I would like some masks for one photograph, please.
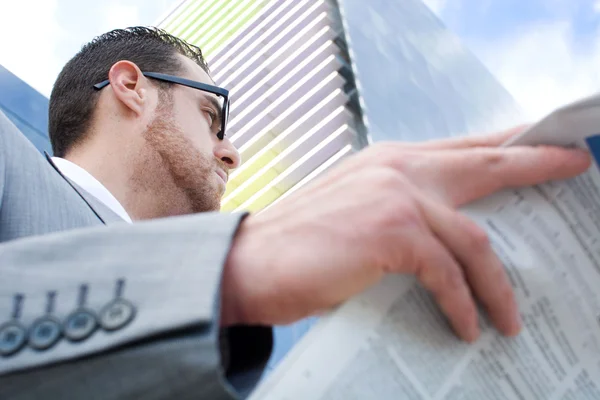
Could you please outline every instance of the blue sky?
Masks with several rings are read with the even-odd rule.
[[[49,96],[54,81],[63,66],[79,49],[82,45],[101,33],[117,28],[142,24],[147,25],[154,24],[175,5],[181,2],[177,0],[8,0],[2,2],[0,17],[0,63],[43,94]]]
[[[600,91],[600,1],[596,0],[425,0],[451,30],[459,36],[461,40],[492,72],[523,106],[529,118],[539,118],[556,107],[581,97]]]
[[[524,108],[529,119],[539,118],[557,106],[600,90],[600,0],[423,0],[462,41],[492,72]],[[64,63],[87,41],[98,34],[114,28],[139,24],[153,24],[180,0],[10,0],[3,3],[0,18],[0,63],[15,73],[45,95],[50,93],[52,83]]]

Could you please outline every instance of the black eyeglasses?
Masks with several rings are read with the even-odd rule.
[[[223,88],[179,77],[161,73],[149,72],[142,72],[144,76],[165,82],[177,84],[215,94],[223,99],[222,105],[212,97],[208,97],[220,114],[216,117],[221,121],[221,129],[218,131],[217,136],[219,140],[223,140],[225,136],[226,125],[229,117],[229,91]],[[97,90],[99,90],[109,85],[110,81],[108,79],[92,86]]]

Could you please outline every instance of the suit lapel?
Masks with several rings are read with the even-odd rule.
[[[95,197],[82,188],[74,182],[65,176],[55,164],[48,153],[44,152],[46,159],[54,169],[73,189],[77,193],[100,220],[105,224],[109,224],[119,222],[125,222],[119,215],[114,212]]]

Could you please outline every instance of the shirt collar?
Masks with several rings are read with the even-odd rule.
[[[69,160],[57,157],[52,157],[53,162],[63,175],[72,181],[101,202],[127,222],[132,224],[132,220],[124,208],[108,189],[88,172],[84,169]]]

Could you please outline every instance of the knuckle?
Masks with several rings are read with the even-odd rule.
[[[393,142],[385,143],[385,141],[371,145],[365,152],[365,156],[372,165],[377,165],[391,168],[397,171],[401,172],[405,171],[415,156],[413,152],[409,151],[398,144]]]
[[[433,293],[436,297],[440,295],[444,288],[440,285],[435,283],[440,281],[439,276],[439,271],[436,270],[436,266],[430,265],[432,264],[423,263],[421,258],[416,254],[414,254],[413,261],[414,263],[416,261],[415,269],[414,273],[416,277],[426,289]]]
[[[391,189],[395,192],[399,187],[403,185],[403,181],[402,177],[398,172],[391,168],[383,167],[377,167],[373,169],[373,175],[371,178],[371,182],[378,188],[382,190],[389,190]]]
[[[482,153],[482,161],[485,166],[490,169],[494,169],[500,166],[506,162],[507,156],[506,151],[498,151],[498,149],[484,149],[487,150]]]
[[[487,232],[482,228],[473,222],[468,219],[464,225],[465,232],[468,240],[469,247],[475,251],[488,251],[491,247],[491,241],[489,236]]]
[[[405,196],[394,205],[391,206],[388,215],[388,224],[393,224],[394,226],[411,227],[415,229],[415,231],[420,231],[422,223],[421,213],[420,212],[416,202],[412,197]]]
[[[423,235],[423,223],[421,215],[418,208],[408,199],[397,201],[397,204],[389,204],[383,205],[378,214],[377,221],[377,225],[380,231],[396,243],[395,247],[398,247],[398,241],[402,236],[403,240],[411,242],[414,238]],[[414,248],[412,252],[416,253],[418,249]]]
[[[401,227],[414,226],[420,226],[421,215],[417,200],[414,198],[413,189],[411,186],[400,173],[392,168],[377,166],[372,166],[362,172],[360,179],[364,183],[363,188],[366,194],[365,199],[370,199],[364,204],[371,210],[370,217],[372,223],[375,228],[383,232],[394,231]]]
[[[397,204],[383,204],[378,213],[377,225],[382,232],[386,232],[395,237],[401,231],[405,234],[411,234],[416,235],[420,234],[422,226],[421,217],[417,207],[410,201],[404,201],[400,200]]]
[[[464,276],[462,272],[459,268],[455,266],[455,267],[448,268],[446,275],[446,287],[452,291],[456,291],[465,289],[465,281]]]

